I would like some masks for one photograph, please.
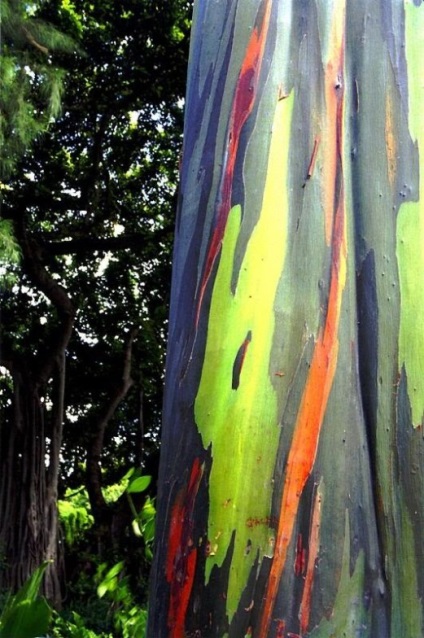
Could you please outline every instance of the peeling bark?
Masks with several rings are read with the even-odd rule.
[[[424,279],[424,80],[422,58],[424,47],[424,3],[407,0],[343,0],[306,2],[279,0],[206,1],[195,3],[188,78],[184,146],[175,246],[164,405],[155,558],[152,571],[148,635],[157,638],[269,638],[359,636],[366,638],[415,638],[424,635],[424,445],[423,441]]]

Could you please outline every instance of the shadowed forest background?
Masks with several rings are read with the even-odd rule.
[[[145,606],[153,535],[160,418],[177,179],[181,150],[183,101],[185,88],[191,3],[184,0],[153,2],[146,0],[52,0],[33,2],[1,0],[0,141],[1,226],[0,231],[1,305],[0,362],[0,592],[16,591],[43,561],[50,560],[43,585],[44,594],[67,621],[56,635],[90,636],[89,630],[133,636],[131,627],[145,623],[138,610]]]

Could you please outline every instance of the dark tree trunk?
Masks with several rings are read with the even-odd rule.
[[[72,333],[75,314],[75,309],[65,290],[50,276],[41,259],[41,252],[36,243],[28,240],[22,224],[17,226],[17,234],[23,253],[23,266],[32,283],[47,296],[58,312],[56,325],[47,328],[43,346],[38,353],[21,352],[8,342],[1,350],[0,364],[8,370],[13,380],[13,399],[8,427],[2,426],[0,432],[0,477],[0,542],[3,566],[0,572],[0,588],[16,590],[43,561],[51,561],[44,578],[43,591],[47,598],[58,608],[61,602],[60,579],[62,560],[62,547],[58,541],[58,526],[57,503],[60,455],[63,434],[66,348]]]
[[[0,545],[2,549],[4,563],[0,575],[0,589],[17,589],[44,560],[52,561],[44,579],[44,593],[56,606],[60,605],[61,597],[60,587],[61,549],[58,542],[57,497],[59,453],[62,440],[64,378],[65,372],[63,354],[53,367],[54,383],[49,395],[35,383],[30,372],[21,364],[12,365],[14,389],[14,427],[1,430],[0,471],[2,477],[0,495]],[[47,410],[46,401],[51,401],[52,407]]]
[[[131,368],[133,343],[139,330],[133,328],[130,333],[125,346],[122,369],[117,375],[116,381],[102,411],[95,419],[87,451],[87,461],[86,482],[91,508],[95,523],[95,530],[97,538],[99,555],[103,555],[104,547],[119,545],[131,520],[132,515],[125,495],[113,504],[106,503],[102,490],[103,484],[101,466],[105,433],[107,427],[121,401],[126,397],[134,382],[131,376]]]

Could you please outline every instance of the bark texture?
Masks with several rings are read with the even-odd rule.
[[[236,2],[198,2],[195,9],[187,94],[185,139],[174,262],[155,561],[152,574],[149,636],[176,638],[193,636],[241,638],[360,636],[375,638],[416,638],[423,635],[424,566],[424,451],[422,431],[424,404],[424,333],[421,324],[424,308],[424,223],[422,150],[424,143],[424,8],[419,1],[334,0],[328,1],[240,0]]]

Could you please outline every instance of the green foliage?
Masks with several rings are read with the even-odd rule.
[[[52,638],[112,638],[112,634],[103,632],[98,633],[87,627],[87,621],[76,612],[72,612],[70,619],[66,619],[56,613],[54,616],[54,623],[52,629]]]
[[[78,571],[78,579],[69,586],[68,595],[72,603],[71,610],[54,615],[53,634],[54,638],[108,638],[113,635],[118,635],[124,638],[140,637],[144,635],[147,615],[145,606],[135,593],[142,589],[132,573],[134,567],[129,561],[122,559],[115,563],[105,561],[99,562],[97,556],[85,553],[89,538],[93,533],[93,519],[90,512],[90,506],[86,490],[82,487],[73,491],[67,490],[64,498],[59,501],[60,520],[65,532],[66,544],[69,552],[73,552],[81,567]],[[102,489],[107,503],[114,504],[121,498],[127,499],[133,515],[132,528],[134,535],[131,539],[140,547],[132,556],[135,561],[142,564],[144,554],[144,560],[148,565],[152,558],[152,551],[156,510],[154,506],[154,499],[149,496],[144,497],[142,506],[138,506],[138,495],[146,491],[151,482],[151,476],[144,476],[139,469],[131,468],[118,482]],[[97,596],[94,595],[97,582]]]
[[[105,562],[99,565],[95,579],[84,579],[84,596],[90,598],[89,592],[97,580],[97,595],[106,604],[88,604],[83,608],[60,614],[52,611],[44,599],[38,597],[38,592],[47,563],[39,568],[16,596],[7,599],[0,621],[0,638],[30,638],[46,634],[49,628],[52,638],[112,638],[118,636],[125,638],[141,638],[145,635],[147,619],[147,609],[137,601],[130,584],[130,578],[125,566],[125,561],[119,561],[111,567]],[[139,471],[133,468],[116,485],[110,486],[110,493],[118,492],[122,495],[123,487],[130,501],[134,515],[133,527],[137,527],[137,536],[142,536],[146,547],[151,554],[150,546],[153,540],[155,511],[153,498],[148,497],[138,513],[131,496],[146,490],[151,481],[151,477],[140,475]],[[59,501],[59,509],[60,519],[65,531],[66,542],[71,546],[82,541],[84,536],[91,528],[93,520],[89,510],[88,496],[85,489],[81,488],[75,491],[67,490],[65,497]]]
[[[155,523],[156,511],[154,501],[151,497],[147,496],[140,510],[138,511],[132,495],[144,492],[150,485],[152,478],[151,476],[142,475],[140,471],[132,467],[122,480],[127,482],[126,493],[130,508],[133,515],[132,528],[135,535],[140,538],[143,538],[146,558],[150,562],[153,557],[152,551],[155,531]]]
[[[0,252],[1,260],[10,263],[18,263],[21,253],[20,248],[14,237],[12,224],[10,220],[0,219]]]
[[[61,9],[64,14],[66,14],[72,24],[73,24],[74,30],[81,37],[83,30],[82,17],[80,13],[76,9],[75,4],[70,0],[61,0]]]
[[[74,40],[51,25],[34,17],[25,4],[6,0],[2,0],[2,28],[0,78],[0,146],[0,179],[9,178],[19,158],[37,136],[45,130],[60,111],[65,71],[52,60],[51,52],[73,52],[77,49]]]
[[[132,528],[135,535],[144,539],[145,555],[149,562],[151,562],[153,555],[152,551],[155,531],[155,525],[156,511],[153,498],[147,497],[140,511],[137,511],[130,496],[128,496],[134,518],[132,522]]]
[[[10,287],[16,280],[15,274],[11,272],[11,267],[15,266],[20,262],[21,250],[14,236],[12,223],[10,220],[0,219],[0,289],[3,288]]]
[[[125,493],[133,515],[132,530],[136,536],[143,539],[145,555],[148,561],[152,561],[152,550],[154,538],[156,511],[153,498],[147,496],[140,510],[137,509],[134,499],[132,495],[139,494],[145,491],[151,483],[152,476],[142,475],[140,470],[132,467],[122,478],[118,483],[103,488],[103,492],[106,502],[110,503],[115,502]]]
[[[135,469],[131,468],[123,477],[116,482],[112,484],[103,487],[102,491],[104,498],[107,503],[113,503],[117,501],[125,493],[128,488],[130,481],[131,476],[134,474]]]
[[[75,605],[77,598],[76,594],[85,601],[85,607],[81,603],[68,615],[55,615],[53,636],[59,638],[108,638],[112,635],[119,635],[123,638],[141,638],[145,633],[148,612],[136,597],[129,568],[125,560],[121,560],[111,565],[105,561],[97,565],[96,576],[90,578],[81,570],[78,583],[73,586],[72,595]],[[151,477],[142,475],[139,469],[131,468],[118,482],[102,490],[107,503],[113,503],[125,495],[130,505],[133,516],[132,528],[136,537],[140,539],[146,560],[151,562],[154,533],[155,514],[154,500],[147,495],[142,506],[138,511],[134,499],[148,488],[151,482]],[[84,534],[90,533],[92,518],[89,512],[89,504],[86,491],[82,488],[72,492],[68,490],[65,498],[58,503],[61,521],[65,528],[67,544],[72,546],[76,543],[83,545]],[[97,583],[98,604],[92,598],[92,592],[95,581]],[[96,563],[96,557],[87,558],[88,562]],[[107,626],[113,630],[111,635]],[[99,607],[100,601],[104,604]]]
[[[70,546],[83,537],[85,532],[90,529],[94,521],[90,511],[90,506],[87,492],[83,486],[74,491],[67,488],[65,494],[65,498],[58,501],[58,508],[60,520],[65,532],[66,543]]]
[[[129,584],[129,579],[125,572],[124,562],[120,561],[109,569],[106,563],[99,566],[98,577],[100,580],[97,590],[99,597],[107,597],[110,602],[110,611],[112,615],[114,627],[118,635],[124,638],[139,638],[145,635],[147,616],[147,610],[139,607],[136,603]]]
[[[41,584],[48,562],[46,562],[38,568],[19,591],[14,596],[10,596],[6,602],[0,617],[0,638],[34,638],[46,633],[50,624],[51,614],[51,609],[45,600],[38,595]]]
[[[76,612],[72,612],[70,618],[65,618],[61,615],[57,613],[54,614],[53,623],[50,634],[54,638],[113,638],[117,636],[124,638],[144,638],[146,634],[147,609],[134,606],[126,610],[122,609],[114,614],[112,620],[113,626],[110,631],[96,631],[88,627],[89,619],[83,617]]]

